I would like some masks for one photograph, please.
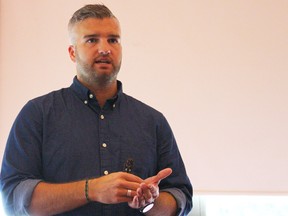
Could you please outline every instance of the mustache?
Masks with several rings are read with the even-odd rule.
[[[112,63],[112,59],[110,57],[106,56],[100,56],[94,59],[95,64],[96,63],[102,63],[111,64]]]

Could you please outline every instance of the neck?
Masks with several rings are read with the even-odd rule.
[[[98,102],[100,107],[102,108],[105,104],[108,99],[110,99],[116,95],[117,91],[117,82],[114,83],[108,86],[102,87],[89,87],[90,91],[92,91],[96,98]]]
[[[107,100],[115,96],[117,92],[117,81],[116,79],[113,81],[108,83],[102,84],[104,83],[96,83],[84,82],[82,79],[82,83],[81,81],[81,77],[80,79],[78,78],[79,81],[92,92],[95,96],[97,100],[100,107],[102,108],[105,104]]]

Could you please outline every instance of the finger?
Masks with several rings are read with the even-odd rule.
[[[128,190],[128,189],[136,191],[138,187],[139,189],[140,185],[141,182],[138,182],[130,181],[124,178],[120,178],[122,179],[117,179],[113,182],[112,183],[113,186],[119,188],[123,188]]]
[[[144,182],[143,181],[143,179],[139,178],[139,177],[129,173],[122,172],[121,171],[120,176],[124,181],[121,181],[120,186],[127,189],[135,190],[135,191],[140,187],[140,183]]]
[[[140,200],[139,204],[140,202],[139,206],[140,204],[139,208],[142,207],[143,207],[147,204],[145,200],[146,199],[140,199]]]
[[[145,200],[146,203],[149,203],[154,201],[153,198],[152,194],[147,184],[143,183],[140,185],[140,186],[143,192],[143,196]]]
[[[158,179],[158,181],[162,181],[161,180],[166,178],[167,177],[172,174],[172,169],[171,168],[168,168],[164,169],[159,172],[158,173],[156,176]]]
[[[144,207],[147,203],[146,202],[143,196],[142,197],[138,197],[138,208]]]
[[[143,196],[143,192],[141,188],[140,187],[136,189],[138,190],[136,192],[138,197],[142,197]]]
[[[157,175],[151,177],[144,180],[145,183],[150,184],[159,184],[161,180],[162,180],[170,175],[171,175],[172,171],[172,169],[170,168],[166,168],[162,170],[157,173]]]
[[[146,203],[145,199],[142,199],[136,196],[135,196],[132,201],[128,202],[128,205],[132,208],[138,209],[145,206],[146,205],[148,204]]]
[[[119,195],[123,197],[127,197],[132,198],[135,196],[137,196],[137,191],[129,189],[123,189]]]
[[[139,183],[144,182],[142,181],[144,180],[139,177],[135,175],[128,173],[124,172],[120,172],[122,176],[121,177],[128,181],[132,182],[136,182]]]
[[[146,204],[151,202],[147,202],[145,199],[145,196],[144,196],[142,188],[138,188],[136,192],[137,192],[138,200],[139,204],[139,208],[141,207],[145,207],[143,206],[148,205]],[[153,201],[152,199],[151,203]]]
[[[156,199],[159,195],[159,188],[158,187],[151,184],[147,186],[149,187],[147,188],[149,188],[152,195],[153,199]]]
[[[132,201],[128,202],[128,205],[132,208],[138,208],[136,209],[140,208],[140,204],[139,199],[137,196],[134,196]]]

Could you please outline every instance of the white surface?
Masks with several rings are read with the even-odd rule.
[[[197,1],[183,0],[177,1],[165,0],[129,1],[103,0],[102,2],[111,8],[122,24],[124,60],[119,78],[124,84],[124,91],[162,111],[172,126],[196,193],[215,193],[219,192],[246,193],[288,193],[287,157],[288,147],[288,77],[287,44],[288,32],[288,0],[271,0]],[[0,156],[2,156],[8,133],[17,114],[27,100],[50,91],[69,85],[75,73],[74,66],[69,59],[67,50],[68,42],[66,27],[68,20],[74,11],[90,1],[54,1],[10,0],[1,2],[0,39]]]

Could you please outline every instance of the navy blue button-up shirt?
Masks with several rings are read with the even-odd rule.
[[[19,214],[25,214],[31,200],[31,196],[34,188],[41,181],[53,183],[62,183],[97,177],[114,172],[122,171],[125,161],[130,158],[134,159],[134,166],[132,173],[144,179],[154,175],[160,170],[169,167],[173,169],[172,175],[160,182],[160,190],[169,192],[176,198],[180,213],[184,215],[188,213],[192,206],[192,187],[186,173],[184,165],[172,132],[164,116],[159,112],[122,92],[122,83],[118,81],[118,92],[115,97],[107,101],[104,107],[100,108],[94,95],[75,78],[71,86],[48,94],[29,101],[20,112],[14,123],[9,136],[3,160],[1,175],[1,185],[3,200],[8,213]],[[130,208],[127,203],[108,205],[92,202],[86,205],[61,215],[142,215],[138,210]]]

